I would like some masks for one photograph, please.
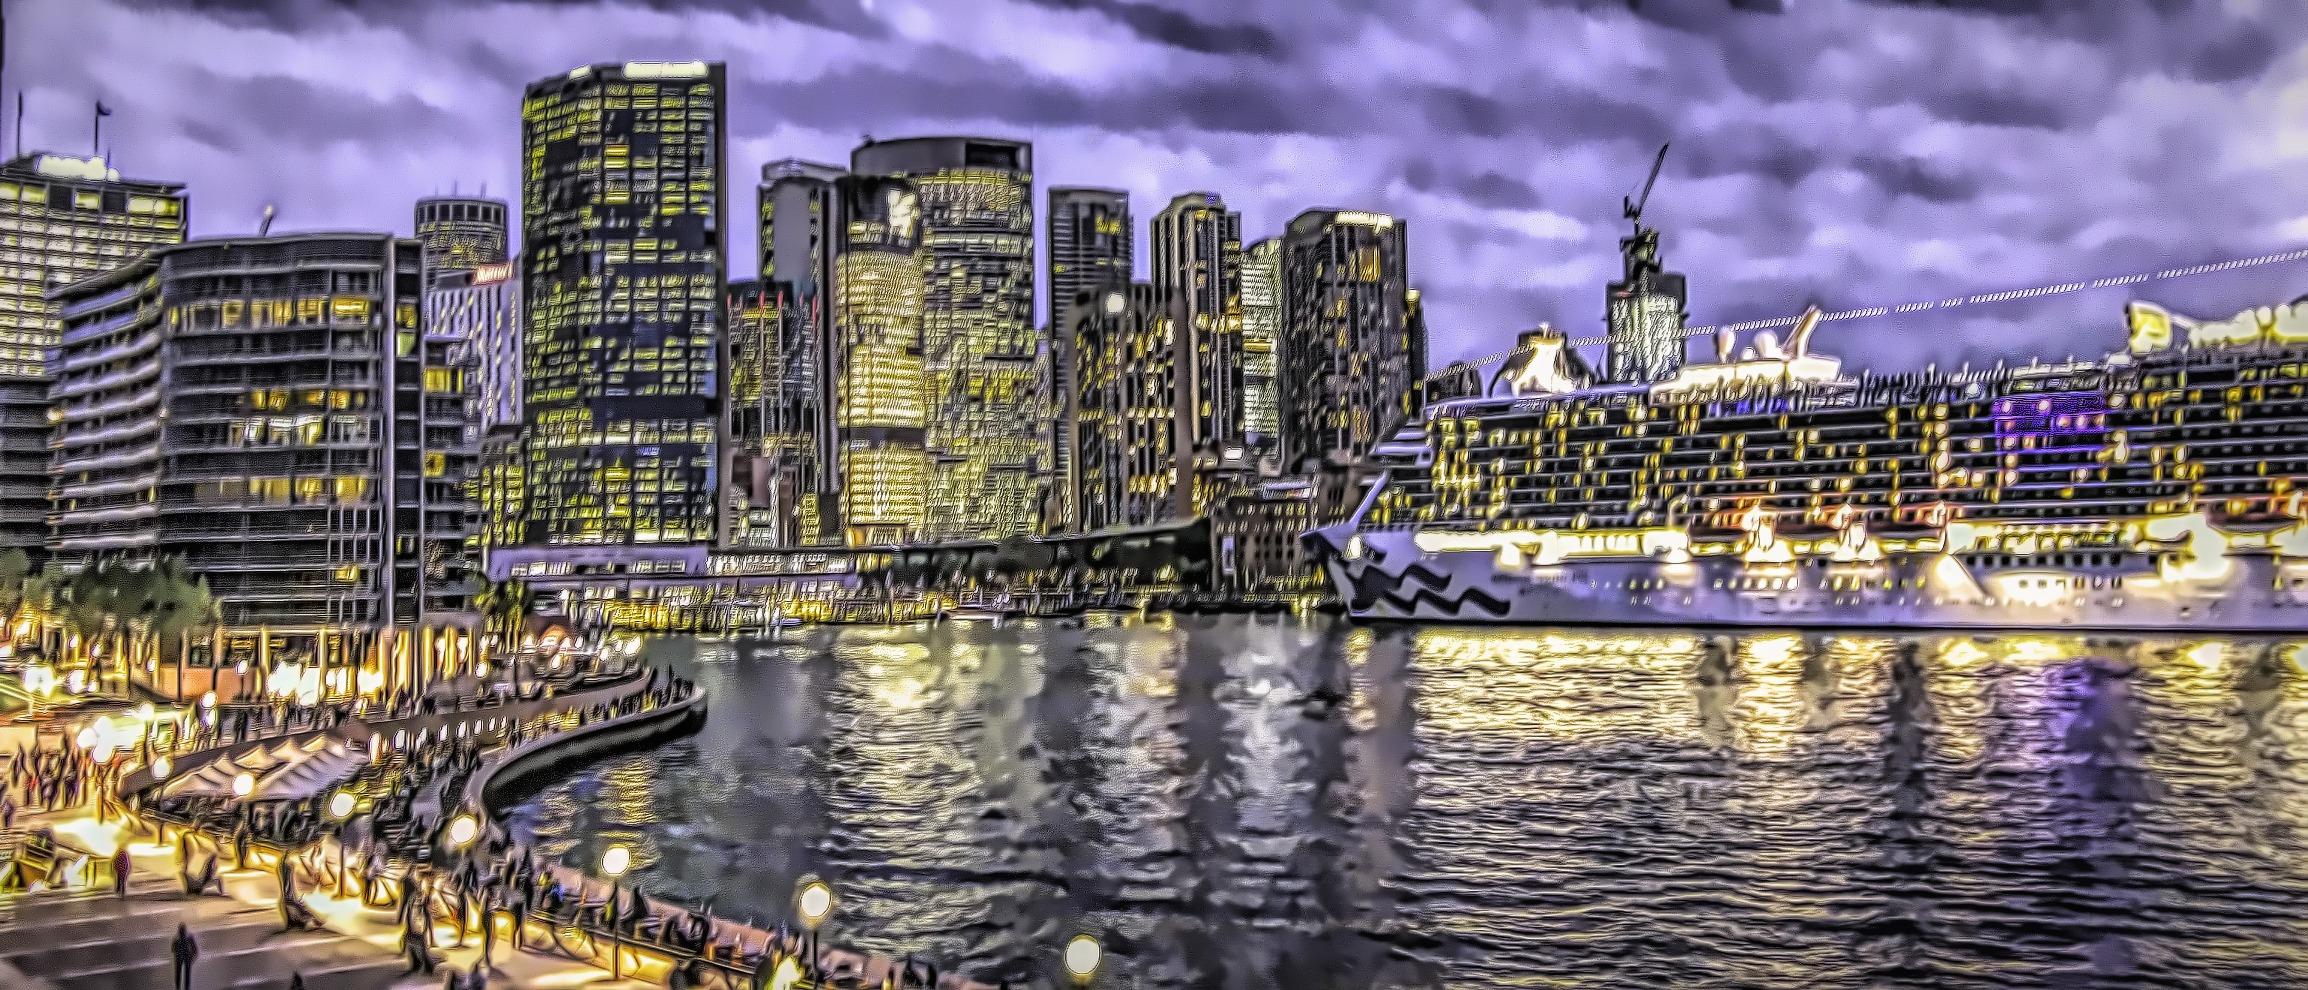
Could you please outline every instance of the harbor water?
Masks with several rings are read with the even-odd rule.
[[[1318,618],[1092,616],[1088,620],[793,629],[776,640],[650,642],[644,653],[702,682],[712,714],[696,737],[584,767],[512,809],[514,828],[546,854],[590,866],[611,843],[634,849],[633,881],[653,894],[771,923],[789,917],[797,881],[814,874],[838,892],[827,941],[937,960],[985,980],[1048,982],[1067,938],[1089,931],[1109,948],[1105,988],[1664,987],[2308,987],[2308,640],[2034,635],[1969,636],[1357,626]]]

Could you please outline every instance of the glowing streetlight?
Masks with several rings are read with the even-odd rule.
[[[621,895],[618,880],[630,865],[630,853],[624,845],[613,845],[604,852],[602,860],[602,871],[611,879],[610,903],[613,911]],[[612,979],[621,979],[622,947],[612,930]]]
[[[163,755],[156,758],[151,765],[151,771],[152,777],[155,782],[163,781],[169,776],[172,764],[168,756]]]
[[[448,835],[453,846],[462,848],[472,843],[477,835],[478,828],[476,820],[468,815],[457,817],[451,824]]]
[[[91,726],[80,729],[76,736],[76,745],[83,750],[91,750],[95,748],[98,737],[95,729]]]
[[[254,779],[250,773],[244,772],[235,776],[232,785],[232,792],[236,798],[246,799],[253,791]]]
[[[810,880],[798,894],[797,904],[805,925],[814,930],[830,913],[833,905],[833,894],[829,886],[818,880]]]
[[[357,802],[353,794],[348,791],[339,790],[332,796],[328,808],[329,813],[332,818],[341,820],[349,818],[357,807]]]
[[[1074,936],[1066,945],[1063,954],[1063,964],[1067,972],[1077,983],[1086,984],[1094,977],[1102,960],[1102,949],[1096,938],[1086,933]]]

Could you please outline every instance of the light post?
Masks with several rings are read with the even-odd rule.
[[[620,898],[619,879],[630,866],[630,852],[622,845],[613,845],[604,852],[601,869],[610,879],[612,885],[609,900],[613,920]],[[609,927],[612,944],[612,979],[621,979],[621,944],[613,922]]]
[[[1094,936],[1085,933],[1074,936],[1066,945],[1062,955],[1064,969],[1077,985],[1088,986],[1095,977],[1102,961],[1102,948]]]
[[[348,838],[347,830],[349,821],[357,806],[357,801],[349,791],[339,790],[331,798],[328,807],[329,816],[338,823],[338,840],[339,851],[337,877],[337,896],[342,900],[349,892],[346,843]]]
[[[807,933],[809,970],[813,975],[817,972],[820,961],[820,946],[817,930],[820,924],[829,916],[834,904],[833,890],[823,881],[812,877],[806,878],[797,896],[797,907]]]

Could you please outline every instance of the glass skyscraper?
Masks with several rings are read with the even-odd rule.
[[[1074,502],[1079,490],[1069,421],[1077,399],[1073,380],[1076,322],[1091,311],[1078,306],[1076,301],[1109,286],[1128,285],[1133,278],[1134,233],[1127,192],[1078,186],[1050,189],[1047,216],[1048,271],[1046,275],[1050,337],[1049,379],[1051,438],[1052,499],[1044,504],[1043,532],[1069,532],[1077,528]]]
[[[1279,342],[1282,428],[1286,463],[1293,471],[1315,465],[1345,466],[1358,461],[1409,412],[1413,386],[1426,374],[1423,324],[1412,321],[1405,224],[1391,216],[1362,212],[1310,209],[1292,220],[1285,233],[1281,267],[1284,302]]]
[[[1276,387],[1277,354],[1276,349],[1282,315],[1281,271],[1281,238],[1266,238],[1250,245],[1243,251],[1242,288],[1243,329],[1241,346],[1243,355],[1244,429],[1259,446],[1272,446],[1278,441],[1280,417]]]
[[[524,102],[525,423],[528,429],[529,545],[562,547],[705,543],[716,537],[718,496],[719,363],[726,284],[724,203],[725,153],[724,68],[721,64],[635,62],[587,66],[529,85]]]
[[[922,341],[924,277],[929,258],[923,242],[921,201],[913,183],[902,179],[858,175],[841,178],[836,185],[843,217],[835,259],[833,315],[841,378],[837,394],[842,510],[847,544],[854,546],[898,544],[923,539],[929,508],[930,464],[925,448],[928,406]]]
[[[1152,281],[1175,330],[1180,396],[1179,416],[1188,431],[1181,439],[1186,455],[1215,463],[1229,448],[1240,449],[1244,443],[1242,268],[1240,214],[1228,210],[1217,194],[1196,192],[1176,196],[1151,224]]]
[[[995,538],[1037,532],[1042,476],[1049,466],[1042,377],[1046,360],[1034,316],[1034,246],[1031,145],[1022,142],[963,137],[868,142],[852,152],[852,173],[910,179],[917,192],[923,245],[929,259],[922,292],[921,340],[929,479],[923,537],[934,540]]]

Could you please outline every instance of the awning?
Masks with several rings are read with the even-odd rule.
[[[162,789],[162,797],[189,797],[236,798],[233,787],[235,780],[244,773],[253,777],[248,801],[296,801],[314,796],[355,774],[367,759],[342,740],[323,734],[302,742],[283,740],[277,744],[252,746],[248,751],[223,755],[197,770],[174,779]]]

